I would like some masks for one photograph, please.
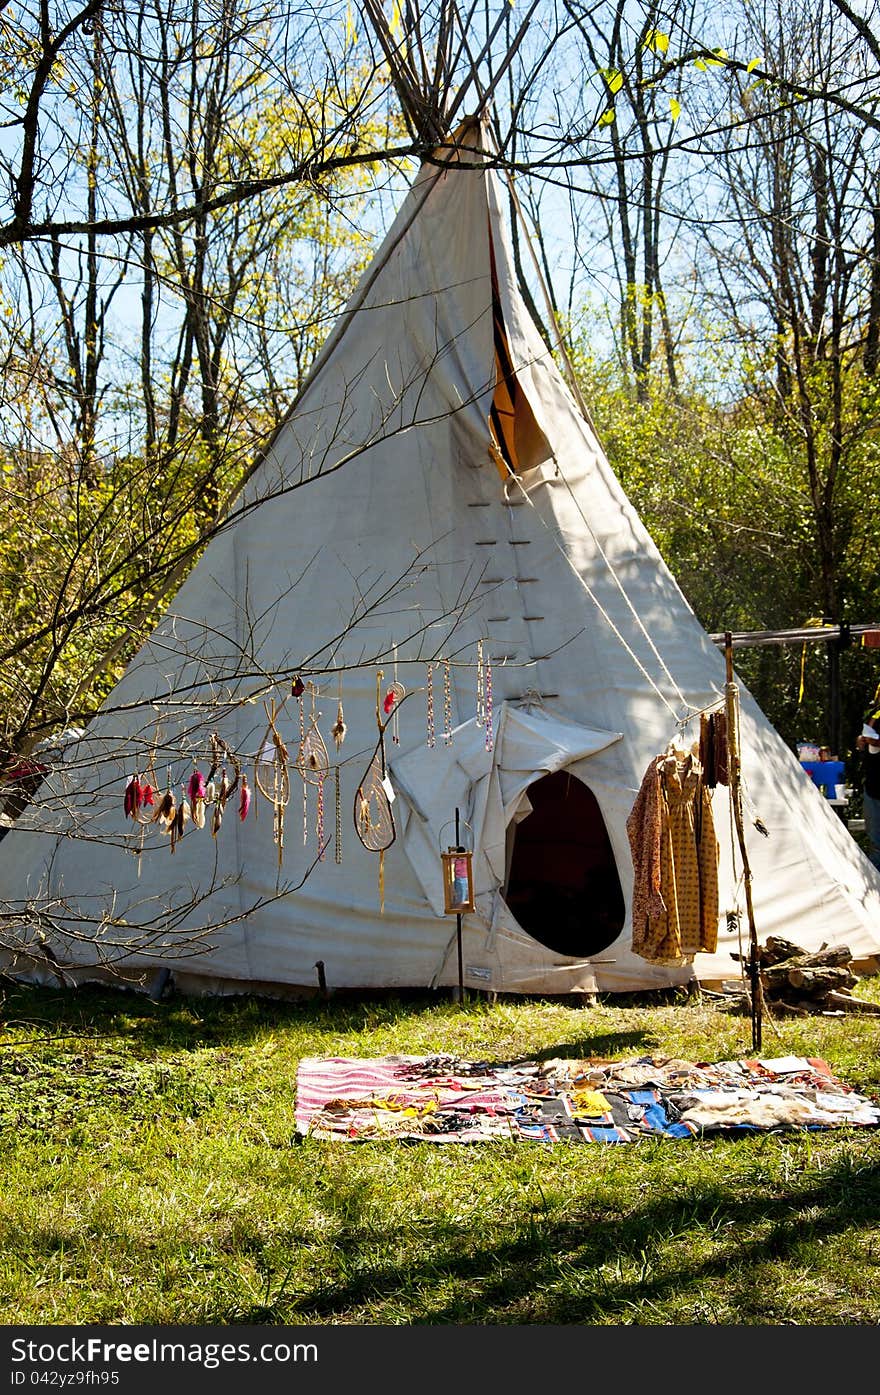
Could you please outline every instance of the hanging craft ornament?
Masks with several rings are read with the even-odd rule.
[[[230,746],[216,732],[211,734],[212,762],[207,779],[204,784],[204,799],[206,805],[211,805],[213,809],[211,824],[212,837],[216,838],[222,823],[224,811],[227,803],[238,787],[242,777],[241,764],[237,756]],[[215,778],[225,757],[234,770],[233,780],[229,780],[225,765],[222,768],[219,783]]]
[[[184,796],[179,803],[170,829],[170,843],[172,855],[175,851],[176,846],[183,834],[185,828],[191,817],[191,806]]]
[[[380,669],[377,676],[376,713],[379,735],[376,747],[368,767],[358,786],[354,803],[354,824],[358,838],[367,850],[379,854],[379,889],[380,911],[384,913],[384,853],[395,840],[396,832],[391,805],[388,795],[384,739],[387,720],[383,723],[381,709],[381,685],[384,675]]]
[[[324,834],[324,778],[322,777],[318,780],[317,793],[316,834],[318,844],[318,857],[321,862],[325,857]]]
[[[278,867],[282,866],[283,856],[284,812],[290,796],[289,766],[289,754],[277,728],[277,721],[281,710],[274,700],[271,706],[264,702],[268,724],[255,767],[255,782],[259,791],[273,804],[273,839],[278,849]]]
[[[476,725],[481,728],[484,724],[486,719],[485,679],[483,644],[482,638],[477,644],[476,677]]]
[[[161,833],[169,834],[176,815],[176,803],[173,792],[169,770],[166,791],[152,815],[151,822],[156,822]]]
[[[246,819],[250,808],[251,800],[251,793],[246,774],[243,774],[241,780],[241,786],[239,802],[239,817],[242,822]]]
[[[427,668],[426,697],[426,704],[427,744],[428,748],[433,748],[435,743],[434,701],[433,684],[433,664],[428,663]]]
[[[160,724],[157,720],[156,731],[150,747],[147,772],[143,779],[139,774],[135,776],[136,790],[132,791],[133,803],[130,816],[135,823],[140,826],[140,835],[138,847],[136,851],[137,865],[137,877],[141,877],[141,862],[147,825],[151,823],[156,812],[154,796],[158,793],[158,782],[155,772],[154,759],[160,731]]]
[[[298,700],[300,735],[299,749],[302,749],[305,739],[305,711],[302,696],[306,686],[297,678],[293,691]],[[303,847],[307,846],[308,840],[308,782],[304,780],[302,786],[302,807]]]
[[[487,751],[492,751],[494,746],[493,705],[492,678],[491,662],[487,662],[485,669],[485,746]]]
[[[397,644],[393,648],[393,681],[386,695],[386,704],[391,697],[391,706],[386,711],[386,716],[389,710],[392,718],[391,728],[392,736],[392,743],[400,745],[399,724],[399,706],[406,693],[406,689],[398,680]]]
[[[347,729],[344,719],[342,696],[342,677],[340,672],[339,679],[339,684],[338,703],[336,720],[331,730],[337,751],[339,751],[346,735]]]
[[[187,792],[190,804],[192,823],[199,829],[204,828],[206,819],[206,801],[207,785],[204,777],[198,769],[194,769],[187,786]]]
[[[317,690],[311,680],[308,685],[311,697],[310,726],[302,738],[296,762],[297,769],[304,780],[311,784],[320,785],[329,772],[329,758],[326,747],[317,724],[321,716],[320,712],[316,711]]]
[[[221,826],[226,804],[229,796],[229,781],[224,767],[217,789],[212,818],[211,831],[212,835],[215,839]]]
[[[342,820],[340,774],[340,769],[338,764],[335,770],[335,861],[337,865],[342,863]]]
[[[323,784],[330,770],[328,753],[318,726],[321,713],[317,711],[318,689],[310,680],[307,686],[311,698],[310,725],[302,738],[296,761],[296,767],[304,783],[304,843],[307,842],[308,831],[307,824],[308,818],[307,795],[308,785],[315,785],[317,790],[316,832],[319,848],[319,858],[323,857]]]
[[[141,773],[137,773],[130,778],[126,787],[124,798],[124,812],[126,818],[130,818],[136,823],[144,825],[152,821],[154,810],[154,785],[148,780],[142,781]]]
[[[141,798],[139,807],[135,812],[134,817],[137,822],[145,824],[150,821],[154,807],[154,795],[156,790],[155,777],[150,771],[151,778],[142,783],[140,789]]]
[[[130,779],[126,787],[124,795],[124,814],[126,818],[134,818],[137,810],[142,806],[142,790],[139,774],[135,774]]]
[[[399,704],[406,695],[406,690],[403,685],[396,681],[389,686],[383,701],[383,711],[386,717],[391,720],[392,740],[396,745],[400,743],[398,713]]]
[[[451,692],[450,664],[448,658],[444,662],[444,730],[443,735],[444,741],[447,746],[452,744],[452,715]]]

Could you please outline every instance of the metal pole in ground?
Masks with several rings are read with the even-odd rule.
[[[458,912],[456,916],[457,934],[458,980],[458,991],[457,1002],[464,1003],[463,966],[462,927],[462,914]],[[455,844],[457,850],[460,845],[460,818],[459,807],[455,809]]]

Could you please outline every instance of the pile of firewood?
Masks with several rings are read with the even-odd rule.
[[[880,1014],[880,1005],[853,996],[850,991],[859,980],[850,967],[853,957],[848,947],[826,948],[811,954],[796,944],[781,937],[769,936],[764,945],[758,945],[758,958],[764,999],[770,1011],[776,1009],[801,1015],[819,1012],[856,1012]]]

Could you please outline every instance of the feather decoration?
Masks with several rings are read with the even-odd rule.
[[[169,833],[176,814],[176,805],[173,792],[169,785],[150,821],[158,823],[161,833]]]
[[[331,734],[335,742],[336,749],[339,750],[345,738],[347,732],[347,728],[344,719],[343,706],[341,700],[338,705],[336,721],[331,729]]]
[[[223,815],[229,792],[229,784],[225,768],[224,768],[217,793],[211,828],[212,836],[216,838],[221,826]]]
[[[205,824],[205,804],[207,787],[203,774],[195,768],[188,782],[187,791],[190,802],[192,821],[197,828],[203,828]]]
[[[206,796],[206,787],[205,778],[198,769],[194,769],[187,786],[187,793],[191,802],[198,799],[204,800]]]
[[[141,793],[139,779],[138,775],[134,775],[130,779],[126,787],[124,795],[124,814],[126,818],[132,817],[139,806]]]
[[[182,837],[186,824],[190,821],[191,811],[190,806],[186,798],[182,798],[171,824],[170,832],[171,838],[171,853],[175,852],[177,842]]]
[[[243,822],[247,817],[251,801],[251,792],[248,784],[246,775],[242,774],[241,786],[239,802],[239,818]]]

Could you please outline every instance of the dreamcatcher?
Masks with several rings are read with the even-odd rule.
[[[385,731],[398,705],[396,699],[386,710],[382,695],[383,672],[379,670],[377,674],[376,713],[379,736],[372,759],[357,789],[354,805],[354,818],[355,830],[363,846],[369,851],[379,853],[379,889],[380,911],[384,913],[384,854],[395,840],[396,832],[389,794],[390,789],[385,760]]]
[[[290,796],[289,763],[289,753],[278,731],[276,723],[282,709],[273,699],[271,709],[268,703],[264,703],[268,724],[256,761],[254,776],[256,786],[273,806],[273,839],[278,849],[278,867],[282,867],[283,855],[284,813]]]
[[[301,722],[301,741],[295,765],[304,783],[304,843],[307,839],[307,787],[311,784],[317,788],[316,832],[319,859],[324,860],[324,783],[330,771],[329,756],[318,726],[321,713],[317,711],[317,701],[318,691],[316,685],[310,680],[307,685],[311,700],[311,708],[308,730],[304,725],[304,717]]]

